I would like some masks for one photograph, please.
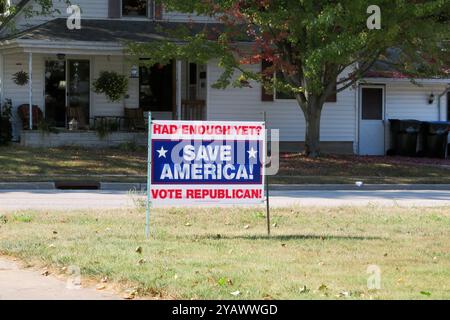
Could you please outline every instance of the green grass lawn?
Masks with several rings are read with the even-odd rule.
[[[27,148],[16,146],[0,147],[0,166],[2,173],[0,176],[0,182],[31,181],[44,181],[79,180],[83,181],[87,180],[107,182],[120,181],[142,182],[146,181],[147,156],[146,152],[143,148],[136,150],[112,149],[53,148]]]
[[[0,167],[2,171],[0,177],[0,182],[31,181],[65,181],[69,180],[80,181],[111,182],[146,182],[147,156],[145,148],[88,149],[74,148],[53,148],[39,149],[11,146],[9,147],[0,147]],[[282,157],[280,163],[280,170],[277,176],[269,178],[271,183],[306,184],[310,183],[317,184],[329,183],[346,184],[353,184],[357,181],[363,181],[367,183],[430,183],[434,184],[445,183],[450,183],[450,160],[417,159],[394,157],[361,157],[349,155],[326,155],[317,159],[310,159],[300,155],[292,155],[287,157]]]
[[[139,209],[124,211],[43,212],[29,211],[4,213],[0,220],[0,253],[20,258],[29,264],[42,267],[49,266],[53,273],[71,265],[79,266],[83,276],[97,283],[106,275],[109,279],[108,285],[116,285],[123,290],[133,288],[141,295],[159,298],[216,299],[450,299],[450,207],[436,208],[392,208],[363,207],[359,208],[297,208],[273,210],[273,237],[267,238],[265,234],[265,217],[263,211],[256,209],[163,209],[153,210],[152,223],[156,231],[156,238],[147,241],[144,236],[144,213]],[[381,290],[369,290],[367,286],[367,267],[375,264],[381,269]],[[141,246],[142,253],[135,252]]]

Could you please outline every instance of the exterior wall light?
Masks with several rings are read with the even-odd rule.
[[[139,78],[139,68],[135,65],[134,65],[131,67],[131,71],[130,78]]]
[[[429,97],[429,100],[428,101],[430,105],[434,103],[435,99],[435,97],[434,93],[431,93]]]
[[[65,54],[61,53],[57,54],[58,61],[59,60],[65,60],[66,56]]]

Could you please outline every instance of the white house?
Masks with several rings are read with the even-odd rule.
[[[54,0],[61,13],[51,16],[35,16],[27,18],[24,11],[27,7],[36,5],[33,0],[9,0],[19,5],[20,10],[0,28],[0,100],[11,99],[15,109],[24,104],[38,105],[46,119],[66,128],[69,120],[67,113],[70,107],[81,108],[87,121],[91,122],[102,117],[123,117],[126,109],[141,108],[151,111],[155,118],[163,119],[210,120],[261,120],[265,111],[269,128],[280,129],[281,150],[300,150],[304,137],[305,125],[301,111],[294,100],[284,99],[276,94],[268,98],[259,84],[252,83],[251,88],[218,90],[211,87],[220,75],[221,71],[216,61],[211,61],[206,65],[198,65],[184,61],[175,61],[170,65],[150,68],[133,66],[124,53],[124,41],[149,41],[160,36],[157,25],[162,24],[169,28],[187,22],[201,28],[215,23],[211,18],[164,11],[151,1],[143,0],[78,0],[70,2],[81,7],[81,30],[69,30],[66,25],[67,12],[65,2]],[[412,85],[408,79],[395,79],[387,77],[369,77],[360,82],[357,88],[351,88],[339,93],[334,101],[327,102],[323,110],[321,131],[322,151],[368,154],[384,154],[389,147],[389,119],[450,120],[448,91],[450,80],[425,79],[416,81],[422,86]],[[92,92],[91,85],[101,72],[112,70],[130,76],[129,92],[122,102],[110,103],[105,96]],[[24,86],[17,85],[12,79],[19,70],[30,74],[30,81]],[[27,133],[20,128],[27,127],[16,116],[14,136],[26,142]],[[253,65],[257,70],[261,65]]]

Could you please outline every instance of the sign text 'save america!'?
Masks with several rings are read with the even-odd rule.
[[[240,204],[245,203],[254,204],[263,202],[265,198],[264,191],[264,179],[265,139],[266,135],[264,122],[222,122],[210,121],[206,122],[190,121],[152,121],[151,135],[152,139],[152,156],[150,196],[153,203],[194,203],[198,202]]]

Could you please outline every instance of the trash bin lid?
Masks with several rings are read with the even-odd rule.
[[[427,132],[431,134],[437,134],[439,135],[448,133],[450,128],[450,122],[442,121],[430,121],[425,123],[426,131]]]
[[[400,120],[399,125],[397,126],[399,126],[398,130],[402,132],[415,133],[420,131],[422,124],[422,122],[417,120]]]

